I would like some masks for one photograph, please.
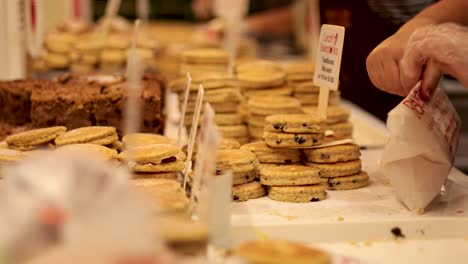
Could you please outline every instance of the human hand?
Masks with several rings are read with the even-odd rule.
[[[370,79],[375,86],[384,91],[402,96],[408,94],[410,90],[404,90],[400,83],[400,77],[399,62],[403,55],[407,40],[406,36],[398,33],[391,36],[378,45],[368,56],[366,62],[367,71]]]
[[[422,96],[428,99],[436,87],[440,78],[441,72],[450,75],[460,81],[466,87],[468,87],[468,28],[452,23],[447,23],[434,26],[428,26],[418,29],[411,35],[400,63],[400,78],[401,86],[405,91],[412,88],[421,79],[421,86]]]

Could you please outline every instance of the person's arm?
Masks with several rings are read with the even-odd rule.
[[[468,1],[464,0],[442,0],[425,9],[399,29],[396,33],[388,38],[376,47],[369,55],[367,59],[367,68],[369,77],[375,86],[382,90],[403,96],[409,93],[412,87],[402,87],[400,80],[400,73],[399,63],[404,53],[408,41],[412,33],[418,28],[429,25],[435,25],[447,22],[455,22],[461,24],[468,25]],[[432,76],[436,71],[431,70]]]
[[[262,12],[249,16],[246,20],[247,27],[249,31],[259,34],[263,34],[282,35],[287,34],[293,32],[294,28],[294,24],[293,11],[291,5],[286,7],[278,8]]]
[[[213,0],[193,0],[192,3],[192,9],[196,17],[200,19],[206,19],[213,15],[213,4],[214,4]]]

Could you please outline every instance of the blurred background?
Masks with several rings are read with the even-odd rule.
[[[307,52],[306,45],[303,41],[303,37],[294,35],[299,33],[291,29],[290,31],[276,32],[268,35],[268,30],[262,33],[256,32],[249,32],[255,38],[259,46],[258,50],[258,56],[265,58],[280,58],[302,56]],[[150,19],[168,21],[172,21],[192,23],[197,23],[206,22],[213,18],[213,13],[202,17],[193,8],[194,1],[186,0],[150,0],[150,4],[153,8],[150,9],[149,14]],[[468,172],[468,90],[463,88],[455,81],[448,77],[442,82],[459,113],[463,121],[462,133],[460,141],[459,153],[456,160],[456,166]],[[273,17],[281,17],[281,10],[292,8],[300,2],[308,2],[306,1],[280,0],[255,0],[249,2],[248,15],[251,18],[275,9],[277,13],[271,13]],[[136,18],[136,0],[122,0],[121,8],[119,14],[124,17],[130,19]],[[92,19],[96,20],[102,16],[105,9],[106,0],[95,0],[90,2],[92,11]],[[327,5],[334,5],[341,10],[345,10],[349,4],[343,4],[344,1],[331,0]],[[336,13],[335,20],[346,20],[348,15],[346,12]],[[294,25],[293,18],[285,18],[290,23]],[[361,1],[354,1],[356,6]],[[345,8],[340,8],[340,4]],[[299,14],[296,13],[296,19]]]
[[[360,0],[353,1],[339,0],[320,1],[316,0],[247,0],[247,15],[237,26],[242,35],[237,52],[238,60],[252,57],[286,61],[302,60],[306,59],[314,61],[314,56],[320,23],[343,25],[346,29],[346,35],[340,80],[340,89],[342,97],[351,101],[378,118],[384,121],[389,110],[401,101],[401,97],[395,96],[379,91],[370,83],[365,66],[365,60],[370,51],[378,44],[392,34],[409,19],[424,8],[435,2],[435,0],[421,0],[407,1],[403,4],[392,1]],[[226,23],[217,19],[213,0],[148,0],[147,14],[150,21],[149,29],[158,44],[157,48],[153,47],[156,55],[156,69],[170,77],[178,66],[178,54],[189,46],[221,46]],[[64,21],[83,20],[93,24],[104,16],[107,0],[42,0],[44,32],[55,32],[62,27]],[[446,77],[442,82],[459,113],[463,121],[468,121],[468,91],[450,77]],[[122,0],[117,14],[130,27],[133,20],[139,16],[138,11],[141,0]],[[456,161],[456,166],[468,172],[468,126],[463,122],[459,151]],[[22,0],[12,0],[7,3],[22,2]]]

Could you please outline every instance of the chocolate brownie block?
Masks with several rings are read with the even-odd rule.
[[[123,127],[124,114],[127,97],[127,82],[122,75],[97,74],[89,75],[77,75],[65,74],[56,79],[57,85],[40,90],[34,90],[32,94],[32,103],[31,116],[32,122],[35,127],[40,127],[56,125],[62,125],[70,129],[83,126],[100,125],[113,126],[117,128],[119,133],[121,134]],[[142,81],[142,91],[140,99],[142,110],[142,122],[140,126],[140,130],[146,132],[162,132],[164,123],[162,114],[163,104],[162,96],[163,82],[160,78],[154,75],[144,74]]]
[[[23,125],[31,122],[30,116],[31,108],[31,94],[32,90],[40,90],[46,87],[52,86],[55,84],[51,81],[45,80],[17,80],[13,81],[0,81],[0,120],[13,125]]]
[[[95,102],[95,113],[96,123],[99,125],[104,125],[115,126],[121,134],[124,124],[123,124],[125,108],[127,100],[127,92],[128,86],[126,80],[120,82],[102,86],[100,90],[100,95]],[[162,132],[163,126],[164,125],[162,112],[163,106],[161,86],[163,82],[153,75],[147,74],[143,76],[142,82],[140,102],[141,106],[141,115],[142,121],[140,125],[140,130],[144,132],[154,132],[152,133]]]
[[[93,114],[93,100],[99,95],[99,91],[97,87],[90,85],[75,83],[71,81],[72,76],[67,74],[57,79],[55,85],[49,86],[44,89],[33,90],[31,98],[32,103],[31,110],[31,118],[33,127],[45,127],[59,125],[65,126],[69,129],[73,129],[79,127],[95,125]]]

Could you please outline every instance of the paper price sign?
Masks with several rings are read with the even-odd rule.
[[[319,43],[316,59],[316,67],[314,75],[314,84],[320,87],[325,87],[332,90],[337,90],[339,83],[339,77],[343,47],[345,32],[345,27],[324,24],[321,28]]]

